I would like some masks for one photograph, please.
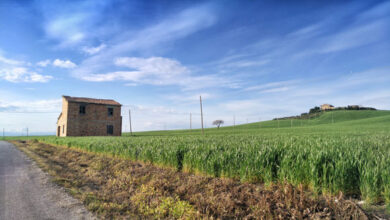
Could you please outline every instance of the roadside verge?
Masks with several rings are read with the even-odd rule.
[[[208,177],[190,174],[114,157],[63,147],[58,147],[32,141],[14,141],[13,143],[21,150],[36,161],[39,166],[50,174],[55,182],[63,187],[75,197],[82,201],[87,208],[102,218],[167,218],[184,219],[225,218],[272,219],[316,219],[320,218],[329,219],[369,219],[368,215],[353,202],[343,199],[342,195],[337,198],[333,197],[315,196],[303,187],[295,187],[289,184],[266,186],[259,184],[242,183],[238,181],[229,179]]]

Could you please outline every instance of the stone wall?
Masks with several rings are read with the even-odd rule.
[[[62,104],[62,112],[60,117],[57,122],[57,126],[56,131],[57,136],[67,136],[67,124],[66,126],[67,119],[66,121],[68,114],[68,102],[63,97]]]
[[[113,125],[113,136],[121,136],[122,123],[121,110],[121,106],[114,106],[99,104],[84,103],[68,102],[67,105],[67,115],[66,132],[64,136],[108,136],[107,131],[107,125]],[[80,114],[80,105],[85,105],[85,114]],[[108,115],[108,108],[113,108],[114,110],[112,117]]]

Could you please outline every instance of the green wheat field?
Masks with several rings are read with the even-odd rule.
[[[181,171],[190,172],[217,177],[224,177],[238,179],[243,181],[268,184],[278,182],[288,182],[295,185],[302,184],[319,193],[332,194],[342,192],[346,195],[353,195],[371,203],[384,202],[390,205],[390,111],[335,111],[323,113],[312,119],[276,120],[240,125],[234,127],[210,128],[202,135],[200,130],[178,130],[168,131],[138,132],[131,136],[127,133],[120,137],[73,137],[59,138],[50,136],[44,137],[29,137],[45,143],[82,149],[88,151],[102,153],[149,163],[159,166],[170,167]],[[11,139],[21,139],[21,137],[14,137]]]

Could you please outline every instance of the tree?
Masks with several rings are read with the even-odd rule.
[[[321,111],[320,107],[317,106],[315,107],[311,109],[310,108],[309,114],[311,114],[321,112]]]
[[[223,123],[224,125],[224,121],[222,120],[215,120],[215,122],[214,120],[212,124],[217,126],[218,129]]]

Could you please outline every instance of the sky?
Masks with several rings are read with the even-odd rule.
[[[132,1],[122,0],[102,1],[98,0],[72,1],[16,1],[0,0],[0,129],[4,128],[7,133],[23,134],[28,127],[30,134],[54,134],[58,115],[61,111],[61,95],[109,99],[114,99],[122,104],[123,131],[129,131],[128,110],[132,110],[132,126],[135,131],[189,128],[190,112],[192,116],[192,128],[200,128],[199,96],[202,96],[206,127],[212,127],[212,120],[223,119],[226,125],[232,125],[234,117],[237,124],[300,114],[315,106],[327,103],[340,107],[354,104],[390,110],[390,1],[232,1]]]

